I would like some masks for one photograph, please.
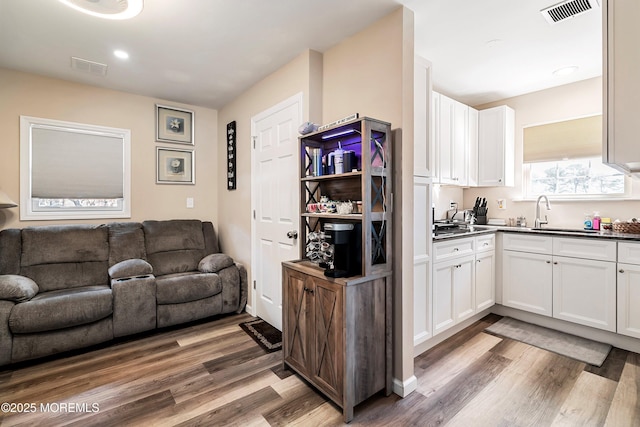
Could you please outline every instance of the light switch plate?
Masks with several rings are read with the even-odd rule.
[[[506,199],[497,199],[497,205],[498,209],[502,210],[506,209]]]
[[[186,202],[186,207],[189,208],[194,208],[194,198],[190,197],[187,197]]]

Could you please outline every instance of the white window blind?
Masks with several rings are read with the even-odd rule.
[[[124,185],[124,146],[122,138],[98,133],[90,134],[85,131],[81,133],[53,127],[32,127],[32,183],[31,196],[38,198],[88,198],[99,199],[122,198]]]
[[[524,128],[523,143],[523,159],[525,163],[553,161],[557,160],[587,158],[601,156],[602,150],[602,115],[588,117]]]

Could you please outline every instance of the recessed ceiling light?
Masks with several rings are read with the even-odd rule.
[[[486,44],[487,47],[492,48],[500,45],[503,41],[502,39],[494,39],[487,41]]]
[[[564,67],[553,71],[553,74],[557,76],[565,76],[573,73],[578,70],[579,66],[567,66],[569,67]]]
[[[74,9],[89,15],[106,19],[122,20],[132,18],[138,15],[143,10],[143,0],[58,0],[62,3]]]
[[[127,59],[129,58],[129,54],[126,52],[122,50],[116,50],[113,52],[116,57],[122,59]]]

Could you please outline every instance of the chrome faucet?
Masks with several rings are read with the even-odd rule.
[[[535,219],[534,228],[540,228],[544,224],[548,224],[547,214],[543,222],[540,217],[540,202],[544,197],[546,204],[546,209],[549,210],[551,209],[550,203],[546,195],[540,195],[537,200],[536,203],[536,212]]]

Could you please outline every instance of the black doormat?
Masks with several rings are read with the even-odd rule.
[[[264,349],[268,353],[281,350],[282,346],[282,335],[280,331],[262,319],[258,318],[257,319],[241,323],[239,326]]]

